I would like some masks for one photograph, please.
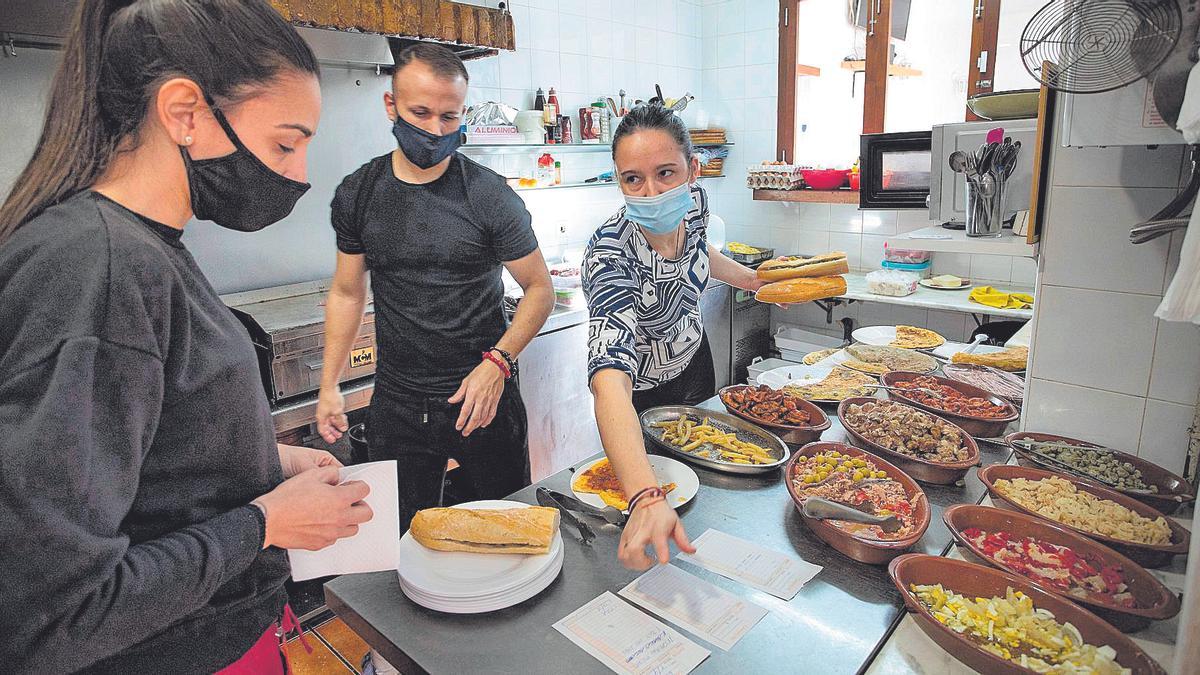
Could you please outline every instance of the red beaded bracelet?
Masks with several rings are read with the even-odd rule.
[[[491,351],[486,351],[482,353],[482,358],[495,364],[501,371],[505,380],[511,379],[511,371],[505,361]]]

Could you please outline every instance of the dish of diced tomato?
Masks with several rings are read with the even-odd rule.
[[[1030,537],[1017,537],[1006,531],[986,532],[979,528],[966,528],[962,533],[976,548],[989,558],[1035,581],[1045,583],[1071,596],[1087,599],[1098,599],[1126,608],[1137,607],[1137,602],[1129,591],[1121,566],[1107,564],[1097,556],[1078,554],[1070,548]]]

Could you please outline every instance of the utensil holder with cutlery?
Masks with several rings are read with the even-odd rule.
[[[1003,129],[995,129],[996,134],[989,134],[989,142],[982,145],[973,153],[955,151],[949,158],[950,167],[956,172],[964,174],[966,190],[966,237],[1000,237],[1007,210],[1007,181],[1013,172],[1022,142],[1003,136]]]

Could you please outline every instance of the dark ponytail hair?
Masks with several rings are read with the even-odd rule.
[[[126,138],[138,131],[158,86],[172,77],[188,77],[219,105],[232,105],[249,95],[253,86],[271,81],[287,69],[306,74],[318,74],[316,58],[294,29],[264,0],[81,0],[53,83],[41,135],[31,159],[0,208],[0,246],[21,226],[49,207],[91,186],[99,179]]]
[[[690,163],[694,152],[690,134],[682,119],[672,111],[661,105],[656,103],[636,107],[623,117],[614,135],[612,145],[612,155],[615,162],[618,145],[622,139],[638,131],[652,129],[664,131],[676,142],[685,158],[685,163]]]

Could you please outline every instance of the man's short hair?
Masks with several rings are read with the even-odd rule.
[[[393,69],[393,79],[400,69],[414,61],[418,61],[427,65],[440,77],[451,80],[461,77],[465,82],[469,82],[468,72],[460,58],[450,49],[442,45],[425,42],[417,42],[402,49],[395,56],[395,65]]]

